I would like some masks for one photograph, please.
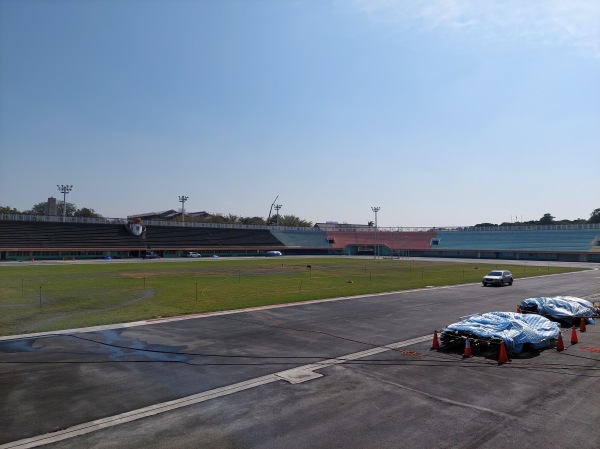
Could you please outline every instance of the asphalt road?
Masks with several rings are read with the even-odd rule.
[[[461,316],[492,311],[513,311],[523,298],[542,296],[572,295],[600,302],[600,270],[520,280],[518,267],[511,268],[517,279],[512,287],[485,288],[478,284],[429,289],[182,319],[0,340],[0,448],[16,447],[89,448],[309,448],[506,448],[523,447],[600,448],[600,323],[578,334],[579,343],[570,346],[571,330],[564,329],[566,351],[549,350],[524,353],[501,366],[494,351],[475,353],[475,357],[463,360],[461,353],[430,351],[433,331],[458,320]]]

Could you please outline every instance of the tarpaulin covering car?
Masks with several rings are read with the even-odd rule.
[[[544,297],[530,298],[526,299],[521,302],[521,310],[525,313],[536,313],[564,323],[568,325],[572,324],[574,318],[585,318],[587,324],[595,324],[595,321],[590,317],[598,316],[598,311],[591,302],[581,298],[570,296],[559,296],[555,297]]]
[[[441,330],[441,342],[448,342],[458,338],[484,339],[500,344],[500,340],[504,342],[506,350],[509,354],[519,354],[523,349],[524,345],[528,345],[534,349],[545,349],[553,346],[560,332],[560,325],[540,315],[509,312],[489,312],[489,313],[473,315],[459,322],[452,324]]]

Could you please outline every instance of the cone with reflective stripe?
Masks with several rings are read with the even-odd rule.
[[[472,357],[472,352],[469,338],[466,338],[464,352],[463,357],[465,358]]]
[[[562,335],[563,334],[559,331],[557,343],[556,349],[558,350],[556,351],[562,351],[565,349],[563,340]]]
[[[580,320],[580,332],[586,332],[586,322],[584,317],[581,317]]]
[[[509,362],[505,347],[504,341],[502,341],[500,347],[500,348],[498,363],[501,364]]]
[[[437,330],[434,330],[433,340],[431,348],[432,350],[435,349],[439,349],[440,347],[439,341],[438,339]]]
[[[578,339],[575,326],[572,327],[571,340],[571,344],[574,344],[578,343]]]

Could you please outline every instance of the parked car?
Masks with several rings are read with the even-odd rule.
[[[495,270],[490,272],[483,277],[482,282],[483,286],[485,287],[489,285],[498,285],[496,286],[513,285],[513,277],[511,272],[506,270]]]
[[[197,252],[187,252],[185,255],[185,257],[192,258],[200,258],[201,256],[201,254]]]
[[[159,255],[151,251],[149,251],[144,255],[144,259],[159,259],[160,257]]]
[[[282,256],[282,253],[279,251],[267,251],[266,254],[267,257],[273,257]]]

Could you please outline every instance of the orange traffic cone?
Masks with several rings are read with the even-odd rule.
[[[578,343],[578,339],[575,326],[572,327],[571,340],[571,344],[575,344]]]
[[[502,341],[500,347],[499,357],[498,362],[499,364],[503,364],[509,362],[509,360],[506,351],[504,341]]]
[[[580,332],[586,332],[586,322],[584,317],[581,317],[580,320]]]
[[[433,340],[431,348],[432,350],[435,349],[439,349],[440,347],[439,341],[438,339],[437,330],[434,330]]]
[[[463,357],[466,358],[472,357],[472,352],[469,338],[466,338],[464,352]]]
[[[565,349],[564,344],[562,337],[562,334],[559,329],[559,331],[557,345],[556,347],[557,351],[562,351]]]

